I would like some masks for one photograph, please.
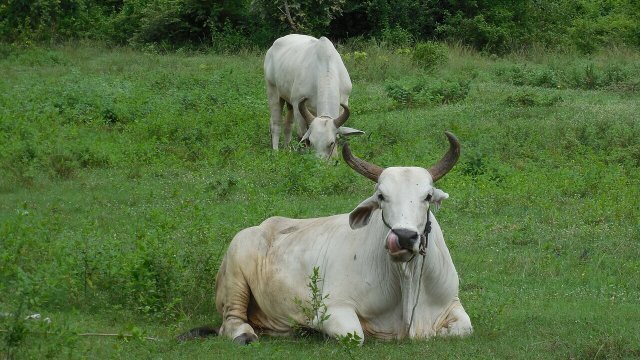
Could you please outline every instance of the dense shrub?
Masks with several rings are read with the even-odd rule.
[[[211,34],[211,46],[216,52],[223,53],[238,52],[239,50],[251,48],[252,44],[248,38],[237,28],[233,27],[228,20],[221,29],[213,28]]]
[[[33,2],[21,0],[9,0],[7,4],[0,7],[0,39],[11,42],[19,41],[24,42],[32,41],[59,40],[87,37],[123,44],[143,44],[154,43],[172,47],[176,46],[210,44],[212,32],[229,32],[230,23],[237,32],[243,29],[242,25],[248,22],[249,16],[244,2],[236,0],[227,0],[216,4],[197,0],[112,0],[102,1],[80,0],[40,0]]]
[[[96,7],[91,0],[39,0],[35,1],[17,0],[5,0],[0,6],[0,39],[11,42],[21,42],[38,41],[61,40],[83,36],[88,33],[96,16]]]
[[[612,1],[600,0],[601,1],[581,2],[581,16],[575,18],[569,25],[570,41],[580,50],[585,53],[591,53],[600,48],[614,45],[621,46],[640,46],[640,4],[636,1],[622,1],[616,2]]]
[[[390,47],[399,48],[407,47],[412,45],[414,41],[412,34],[408,31],[399,26],[390,28],[386,28],[382,31],[381,36],[381,40],[382,44]]]
[[[413,51],[412,56],[413,60],[421,67],[425,69],[433,69],[447,62],[447,48],[440,44],[432,42],[427,42],[425,43],[418,43],[415,47]]]
[[[539,106],[552,106],[556,104],[563,99],[558,95],[541,93],[533,91],[527,90],[520,90],[522,91],[517,91],[507,96],[504,102],[505,105],[510,106],[524,107]]]
[[[470,89],[470,82],[461,80],[456,81],[431,79],[429,80],[424,80],[414,86],[409,87],[396,83],[387,84],[385,88],[388,97],[398,104],[407,106],[451,104],[462,100],[466,98]]]

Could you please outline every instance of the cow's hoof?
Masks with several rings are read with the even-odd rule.
[[[248,333],[244,333],[240,335],[236,337],[235,337],[233,341],[241,345],[247,345],[253,342],[258,340],[258,337],[254,334]]]

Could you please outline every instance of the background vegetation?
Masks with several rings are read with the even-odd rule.
[[[344,0],[325,1],[315,0],[224,0],[220,1],[190,0],[5,0],[0,5],[0,39],[10,43],[57,42],[73,39],[95,39],[121,45],[154,46],[163,49],[210,46],[219,51],[233,51],[250,46],[266,47],[277,37],[294,31],[341,40],[357,37],[374,38],[392,45],[408,46],[417,41],[437,40],[462,43],[487,52],[498,54],[539,46],[566,51],[576,49],[589,54],[604,46],[623,46],[639,48],[640,44],[640,2],[632,0],[539,0],[505,1],[467,0],[460,1],[438,0],[370,0],[366,1]]]
[[[236,232],[270,216],[313,217],[348,212],[371,193],[371,184],[339,161],[323,162],[302,151],[270,151],[267,108],[261,65],[264,53],[245,51],[233,56],[180,51],[168,54],[89,44],[23,48],[13,45],[0,46],[0,230],[0,334],[3,356],[19,358],[238,357],[416,356],[494,358],[631,358],[640,356],[640,283],[637,276],[640,270],[640,122],[640,54],[620,49],[588,55],[531,53],[498,57],[480,54],[466,47],[430,44],[417,48],[394,48],[371,41],[338,45],[353,80],[351,125],[368,133],[351,141],[357,155],[382,165],[430,165],[447,149],[443,130],[453,130],[464,144],[461,161],[439,186],[452,195],[437,215],[461,277],[461,297],[475,325],[475,334],[465,339],[391,343],[368,341],[360,350],[316,337],[292,339],[262,339],[258,345],[240,349],[223,338],[179,344],[172,337],[193,325],[221,322],[213,307],[215,274],[228,243]],[[77,336],[87,332],[131,334],[125,339]],[[34,313],[41,314],[41,320],[25,320]]]

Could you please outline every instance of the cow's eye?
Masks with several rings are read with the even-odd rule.
[[[385,201],[385,199],[384,195],[380,194],[378,194],[378,197],[379,201]]]
[[[430,194],[428,194],[425,199],[425,201],[430,201],[432,199],[432,195]]]

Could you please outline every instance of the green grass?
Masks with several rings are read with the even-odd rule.
[[[503,58],[481,56],[464,48],[448,46],[448,62],[427,70],[413,62],[410,49],[391,51],[368,44],[355,51],[340,47],[354,83],[349,126],[367,131],[367,135],[350,140],[355,154],[381,165],[430,165],[447,150],[443,130],[452,130],[463,144],[461,161],[438,185],[451,196],[437,215],[461,279],[461,298],[476,330],[469,338],[395,342],[366,341],[364,347],[352,350],[318,337],[286,339],[262,337],[259,343],[242,349],[224,338],[178,344],[173,336],[195,325],[221,323],[214,306],[215,276],[222,256],[234,233],[273,215],[312,217],[348,212],[373,191],[369,181],[351,171],[342,161],[322,162],[307,152],[271,152],[261,53],[226,55],[187,53],[162,55],[82,44],[50,48],[22,49],[4,45],[0,48],[0,243],[0,314],[1,355],[19,358],[227,358],[428,357],[441,358],[636,358],[640,356],[640,173],[640,54],[618,50],[586,58],[569,54],[521,54]],[[399,102],[386,89],[393,83],[409,89],[461,82],[469,86],[454,102],[420,101],[410,104]],[[134,333],[134,339],[77,336],[84,332]],[[52,319],[52,324],[22,318],[35,312]],[[141,340],[141,335],[157,337],[158,341]]]

